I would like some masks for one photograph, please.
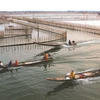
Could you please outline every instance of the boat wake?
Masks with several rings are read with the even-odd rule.
[[[92,84],[95,83],[100,82],[100,77],[90,77],[92,78],[80,79],[76,81],[79,83],[80,85],[80,83],[84,85],[88,84]]]
[[[66,44],[62,45],[62,47],[67,48],[71,48],[75,47],[75,48],[85,45],[95,44],[99,44],[100,42],[100,40],[93,40],[89,41],[86,41],[78,43],[76,44],[78,45],[64,45]]]
[[[76,44],[79,45],[84,45],[91,44],[95,44],[100,43],[100,40],[92,40],[90,41],[83,42]]]

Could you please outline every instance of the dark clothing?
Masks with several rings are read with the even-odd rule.
[[[71,41],[69,40],[68,44],[71,45]]]
[[[72,41],[72,45],[77,45],[75,41]]]
[[[8,65],[8,67],[11,67],[12,65],[12,61],[10,61]]]

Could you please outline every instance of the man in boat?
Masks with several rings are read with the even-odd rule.
[[[18,64],[18,61],[16,59],[15,61],[15,66],[19,65]]]
[[[71,40],[69,40],[68,43],[70,45],[72,45]]]
[[[46,53],[44,55],[44,60],[48,60],[49,59],[49,55],[50,54]]]
[[[77,45],[75,41],[73,39],[72,44],[73,45]]]
[[[70,79],[75,79],[75,74],[73,70],[71,70],[70,75],[69,74]]]
[[[8,65],[8,67],[12,67],[12,61],[10,61]]]
[[[43,61],[44,60],[53,59],[51,54],[49,53],[44,53]]]

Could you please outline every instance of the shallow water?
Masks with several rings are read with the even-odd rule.
[[[76,31],[67,30],[68,32],[68,40],[74,40],[78,43],[81,43],[94,40],[98,41],[99,42],[89,44],[87,45],[83,45],[83,44],[78,47],[70,50],[67,48],[63,48],[56,52],[52,53],[54,58],[54,61],[50,63],[50,67],[46,67],[48,68],[46,69],[42,66],[44,65],[31,67],[26,68],[22,68],[17,71],[15,71],[12,73],[8,72],[1,74],[0,75],[0,99],[3,100],[99,100],[100,98],[100,77],[82,80],[78,80],[77,82],[69,83],[55,82],[47,81],[46,78],[51,77],[62,76],[70,72],[73,68],[76,72],[78,71],[82,71],[91,69],[100,68],[100,43],[99,45],[100,39],[100,35]],[[50,49],[52,47],[40,47],[36,48],[36,44],[35,46],[31,45],[33,46],[18,47],[17,49],[13,48],[7,49],[9,48],[2,48],[2,52],[0,54],[0,60],[1,58],[4,63],[6,63],[11,59],[13,60],[18,59],[20,61],[31,59],[35,56],[34,54],[42,52],[42,51]]]

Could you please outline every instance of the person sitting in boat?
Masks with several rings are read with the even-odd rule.
[[[71,70],[70,75],[69,74],[70,79],[75,79],[75,74],[73,70]]]
[[[75,41],[72,41],[72,45],[77,45]]]
[[[12,61],[10,61],[8,65],[8,67],[11,67],[12,65]]]
[[[0,67],[4,67],[2,62],[0,60]]]
[[[44,56],[44,60],[48,60],[49,58],[49,57],[48,53],[45,53]]]
[[[70,45],[72,45],[71,40],[69,40],[68,43]]]
[[[16,59],[15,61],[15,66],[19,65],[18,64],[18,61]]]

